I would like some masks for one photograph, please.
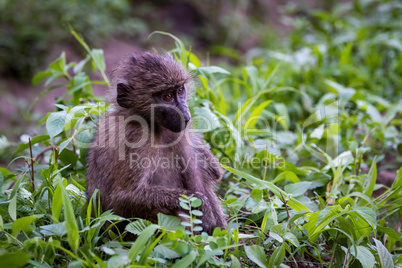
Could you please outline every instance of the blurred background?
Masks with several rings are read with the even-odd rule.
[[[66,27],[70,25],[82,36],[91,47],[104,49],[107,73],[111,72],[117,62],[128,53],[155,48],[159,50],[170,50],[174,44],[170,38],[158,35],[147,38],[155,30],[169,32],[179,37],[196,52],[200,59],[207,60],[212,64],[224,66],[246,64],[250,55],[258,54],[260,50],[275,51],[271,56],[287,61],[297,61],[302,64],[309,63],[311,51],[319,55],[314,60],[326,64],[325,72],[330,76],[342,77],[342,70],[331,68],[331,59],[342,56],[336,51],[340,45],[343,51],[347,43],[361,43],[367,50],[362,57],[358,46],[349,49],[349,53],[353,53],[361,65],[370,60],[373,66],[386,64],[397,58],[396,62],[383,68],[369,70],[366,78],[357,82],[371,84],[371,74],[376,73],[387,81],[384,86],[371,88],[373,93],[388,99],[400,95],[400,83],[401,55],[401,1],[375,1],[265,0],[207,0],[203,1],[189,0],[163,0],[141,1],[117,0],[113,1],[101,0],[80,1],[76,0],[57,1],[53,0],[0,0],[0,161],[9,160],[8,147],[19,142],[23,134],[35,135],[34,124],[48,112],[54,110],[54,99],[63,93],[58,89],[39,101],[31,112],[27,108],[43,89],[43,84],[32,86],[32,77],[65,51],[68,62],[82,58],[85,52]],[[100,96],[107,90],[103,87],[94,87],[95,93]],[[309,93],[313,98],[323,95],[312,89]],[[393,72],[386,73],[391,67]],[[370,52],[374,56],[366,57]],[[328,57],[322,56],[328,52]]]

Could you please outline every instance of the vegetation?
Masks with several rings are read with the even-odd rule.
[[[108,85],[102,50],[92,49],[73,31],[74,35],[87,53],[87,57],[80,62],[66,62],[64,51],[48,68],[33,78],[33,84],[46,80],[44,94],[55,88],[65,87],[65,94],[55,101],[56,108],[38,123],[43,126],[43,133],[18,146],[14,159],[25,158],[27,165],[13,170],[0,167],[0,267],[32,266],[37,267],[61,266],[82,267],[154,266],[162,267],[400,267],[402,262],[401,250],[402,200],[402,107],[400,86],[402,82],[402,34],[401,30],[402,6],[398,1],[364,1],[339,6],[330,13],[314,12],[304,17],[296,17],[291,37],[281,50],[254,49],[247,53],[245,63],[222,67],[206,65],[176,37],[162,32],[157,33],[172,36],[176,45],[170,52],[199,79],[191,101],[196,128],[227,171],[219,191],[229,223],[228,230],[216,229],[211,237],[199,230],[200,200],[189,196],[180,197],[182,209],[188,211],[189,222],[183,222],[172,216],[159,214],[157,225],[141,219],[125,219],[108,211],[100,211],[98,191],[88,201],[85,195],[85,155],[99,117],[109,106],[92,93],[92,84]],[[383,170],[397,171],[394,182],[384,186],[380,174]],[[131,221],[123,234],[116,233],[111,227],[121,221]],[[88,77],[92,67],[104,80],[95,82]],[[138,235],[136,242],[123,241],[126,232]]]

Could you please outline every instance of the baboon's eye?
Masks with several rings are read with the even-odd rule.
[[[178,90],[178,94],[182,94],[184,92],[184,88],[182,87],[181,86]]]
[[[163,98],[163,99],[167,101],[171,100],[173,96],[172,93],[168,93],[164,95]]]

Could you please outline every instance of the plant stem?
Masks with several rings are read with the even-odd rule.
[[[34,175],[34,167],[33,160],[34,162],[32,150],[31,138],[29,138],[30,155],[31,159],[31,178],[33,190],[34,192],[35,190]]]

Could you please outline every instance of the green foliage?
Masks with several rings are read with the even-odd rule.
[[[401,58],[394,47],[390,48],[374,42],[380,34],[355,27],[366,19],[360,15],[377,10],[382,16],[381,24],[394,24],[394,14],[401,11],[395,1],[375,3],[365,1],[347,5],[337,11],[349,14],[339,24],[330,13],[316,12],[312,21],[295,18],[301,28],[293,33],[289,52],[258,50],[251,53],[245,65],[223,67],[206,65],[175,36],[160,32],[173,38],[177,46],[170,52],[199,79],[191,103],[194,125],[227,172],[219,190],[229,225],[227,230],[215,229],[211,236],[201,230],[201,201],[193,196],[180,196],[181,219],[159,213],[157,225],[142,219],[124,219],[111,211],[101,212],[98,191],[88,201],[85,195],[85,153],[100,115],[108,110],[108,106],[93,95],[91,86],[95,84],[108,85],[102,51],[92,49],[74,32],[75,36],[89,55],[80,62],[67,63],[64,53],[33,79],[34,83],[46,79],[45,92],[62,87],[66,93],[56,101],[56,109],[39,122],[45,132],[32,139],[34,179],[30,164],[16,170],[0,169],[0,263],[4,266],[65,266],[70,265],[111,267],[128,266],[187,267],[288,267],[292,266],[351,267],[400,267],[402,199],[401,119],[402,113],[399,93]],[[336,43],[327,32],[338,27],[358,35],[363,31],[366,37]],[[382,185],[381,171],[386,170],[399,170],[391,186]],[[31,163],[30,144],[21,143],[15,154]],[[92,81],[84,70],[88,63],[105,81]],[[130,222],[121,235],[113,226],[121,221]],[[395,53],[384,65],[377,56],[391,51]],[[123,241],[127,232],[138,237],[134,242]],[[399,31],[390,25],[386,34],[398,36]],[[375,73],[386,74],[385,79],[375,79]],[[300,34],[311,29],[310,39]],[[334,37],[342,31],[335,30]]]
[[[32,72],[36,70],[41,64],[46,55],[53,44],[67,41],[71,37],[65,29],[66,25],[71,25],[80,32],[85,34],[89,39],[94,41],[111,33],[137,33],[142,30],[140,26],[144,24],[130,18],[130,2],[125,0],[111,1],[76,1],[72,0],[64,1],[46,0],[32,1],[10,0],[4,0],[0,2],[0,34],[3,38],[0,41],[0,48],[8,53],[0,53],[0,74],[16,75],[25,81],[31,76]]]

